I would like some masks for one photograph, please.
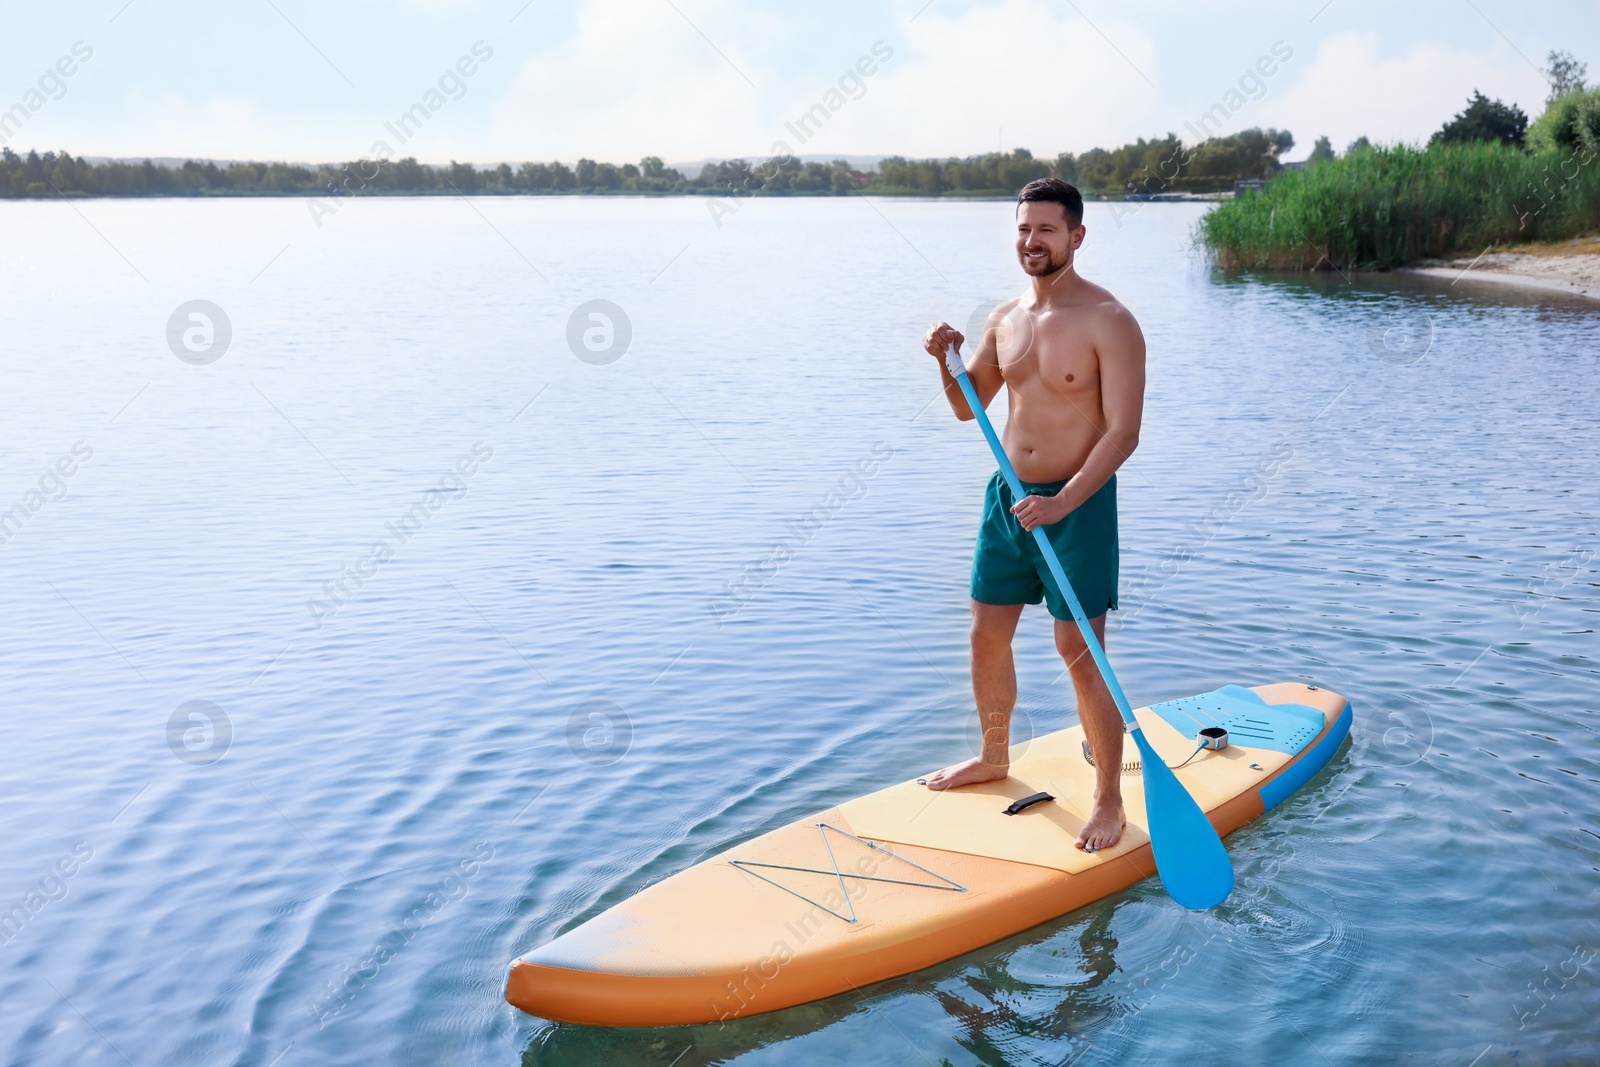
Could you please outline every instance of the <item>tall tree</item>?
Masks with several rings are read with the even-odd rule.
[[[1311,152],[1305,161],[1308,166],[1335,159],[1335,154],[1332,148],[1330,139],[1326,135],[1317,137]]]
[[[1548,55],[1545,73],[1550,85],[1550,92],[1547,98],[1547,106],[1566,93],[1585,88],[1586,64],[1579,61],[1570,52],[1551,50]]]
[[[1519,147],[1523,145],[1529,118],[1519,107],[1487,98],[1475,89],[1467,107],[1433,135],[1429,144],[1476,141],[1497,141],[1504,144]]]

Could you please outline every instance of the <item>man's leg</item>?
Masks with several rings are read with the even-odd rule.
[[[972,604],[971,669],[974,694],[982,731],[982,747],[980,756],[937,772],[926,782],[930,789],[940,790],[962,785],[1004,778],[1009,771],[1009,726],[1017,689],[1011,643],[1023,606],[985,604],[974,600]]]
[[[1096,784],[1092,813],[1076,840],[1076,848],[1092,851],[1114,846],[1122,835],[1124,820],[1120,783],[1124,731],[1122,718],[1075,621],[1056,619],[1055,634],[1058,651],[1065,661],[1074,683],[1080,720],[1094,757]],[[1104,644],[1105,614],[1089,620],[1097,638]]]

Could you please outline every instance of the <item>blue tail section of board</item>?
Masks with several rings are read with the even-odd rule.
[[[1151,705],[1150,709],[1185,736],[1193,737],[1200,728],[1219,726],[1227,730],[1232,743],[1295,755],[1322,732],[1325,720],[1320,710],[1301,704],[1267,704],[1253,690],[1229,684],[1207,693]]]
[[[1325,737],[1282,775],[1261,788],[1260,792],[1265,810],[1270,810],[1286,799],[1318,773],[1326,767],[1348,735],[1353,717],[1351,705],[1348,700]]]

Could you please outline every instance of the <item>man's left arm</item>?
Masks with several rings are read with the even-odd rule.
[[[1138,325],[1132,314],[1119,305],[1101,318],[1095,337],[1100,375],[1101,402],[1106,424],[1082,466],[1054,498],[1029,497],[1016,512],[1025,529],[1060,521],[1101,489],[1138,446],[1145,386],[1145,343]],[[1038,508],[1028,506],[1030,502],[1038,502]]]

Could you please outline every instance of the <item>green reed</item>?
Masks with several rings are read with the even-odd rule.
[[[1220,266],[1230,269],[1387,269],[1425,257],[1480,252],[1489,247],[1528,241],[1565,239],[1600,230],[1600,160],[1587,150],[1536,155],[1497,143],[1442,144],[1423,149],[1401,146],[1362,150],[1302,170],[1284,172],[1258,191],[1247,191],[1203,217],[1197,238]]]

